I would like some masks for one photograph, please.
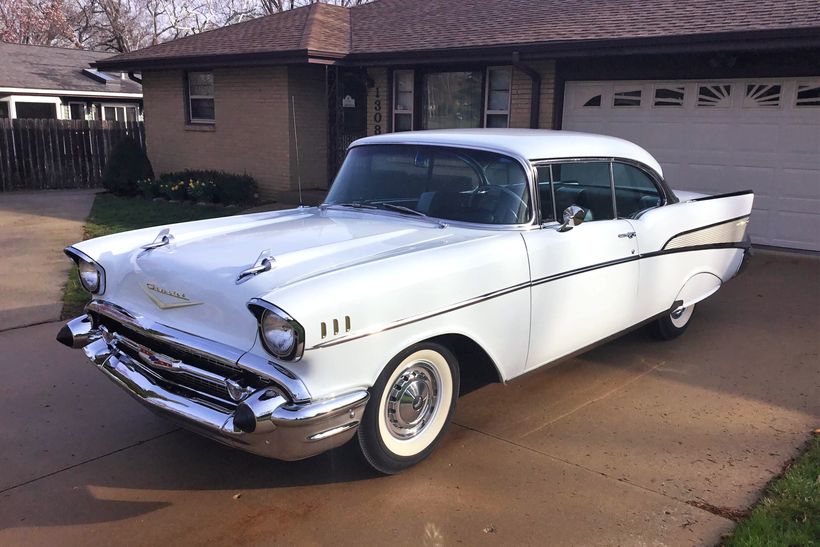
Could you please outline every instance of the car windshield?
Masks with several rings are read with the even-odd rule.
[[[510,157],[486,151],[433,146],[409,145],[367,145],[353,148],[348,154],[323,205],[383,209],[415,216],[428,216],[446,220],[491,224],[522,224],[530,219],[531,211],[528,179],[520,163]]]

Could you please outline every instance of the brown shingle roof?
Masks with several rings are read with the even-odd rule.
[[[90,78],[82,73],[83,69],[89,69],[93,63],[109,58],[112,54],[84,50],[4,43],[0,42],[0,88],[22,88],[29,89],[86,92],[92,97],[95,93],[142,93],[142,86],[134,81],[121,78],[119,73],[113,75],[106,83]]]
[[[238,55],[269,54],[306,54],[309,49],[340,55],[348,54],[350,38],[350,16],[347,8],[323,4],[313,4],[277,14],[263,17],[197,34],[120,55],[108,60],[119,63],[136,61],[135,66],[145,61],[172,59]]]
[[[816,0],[787,0],[754,2],[749,0],[572,0],[429,0],[425,1],[380,0],[353,9],[353,53],[374,53],[575,41],[606,40],[680,36],[747,31],[820,27],[820,3]]]
[[[740,0],[532,0],[378,0],[353,8],[317,4],[237,24],[121,55],[100,63],[102,67],[128,65],[138,68],[164,61],[194,61],[198,58],[234,58],[239,55],[306,62],[312,56],[334,59],[368,57],[372,55],[532,45],[579,44],[583,42],[731,35],[769,31],[793,31],[820,37],[820,5],[817,0],[781,0],[776,2]],[[757,40],[751,33],[748,40]]]

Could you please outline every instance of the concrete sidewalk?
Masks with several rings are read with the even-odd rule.
[[[819,424],[820,370],[818,363],[820,260],[811,256],[759,254],[746,273],[698,307],[692,326],[681,339],[659,344],[636,332],[549,370],[539,371],[506,385],[490,385],[461,398],[455,424],[432,458],[403,474],[386,478],[370,472],[352,445],[299,463],[277,462],[242,453],[179,430],[154,417],[109,382],[78,353],[52,342],[59,322],[0,333],[0,463],[0,545],[311,544],[682,545],[715,544],[734,524],[724,516],[746,510]]]
[[[81,239],[83,226],[96,194],[96,190],[65,190],[12,193],[0,193],[0,248],[3,252],[3,257],[0,261],[0,331],[12,328],[59,319],[62,307],[62,292],[71,263],[61,251],[64,247]]]

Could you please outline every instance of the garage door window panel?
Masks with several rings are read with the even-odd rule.
[[[698,88],[697,107],[718,107],[725,108],[731,106],[731,84],[699,84]]]
[[[654,99],[653,106],[658,107],[683,107],[685,96],[685,86],[663,86],[656,86],[654,92]]]
[[[613,107],[640,107],[642,99],[642,89],[633,87],[615,87],[613,95]]]
[[[743,103],[743,108],[777,108],[780,106],[781,86],[772,84],[758,84],[752,83],[745,86],[745,93]]]
[[[613,162],[613,175],[616,203],[616,208],[619,218],[635,218],[640,212],[662,205],[662,199],[660,191],[650,176],[644,171],[635,166],[619,162]]]
[[[809,83],[805,84],[801,83],[797,87],[797,94],[795,106],[799,108],[804,107],[820,107],[820,83]]]
[[[554,189],[556,212],[559,216],[569,206],[576,205],[585,209],[587,213],[584,221],[610,220],[615,218],[611,183],[610,162],[606,161],[592,161],[588,162],[578,162],[556,163],[552,164],[552,182]]]

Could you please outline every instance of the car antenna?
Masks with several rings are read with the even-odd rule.
[[[296,120],[295,97],[296,96],[292,95],[292,108],[293,126],[296,158],[297,170],[297,179],[299,198],[299,207],[304,207],[302,195],[301,175],[300,168],[300,163],[298,139],[297,127]]]

